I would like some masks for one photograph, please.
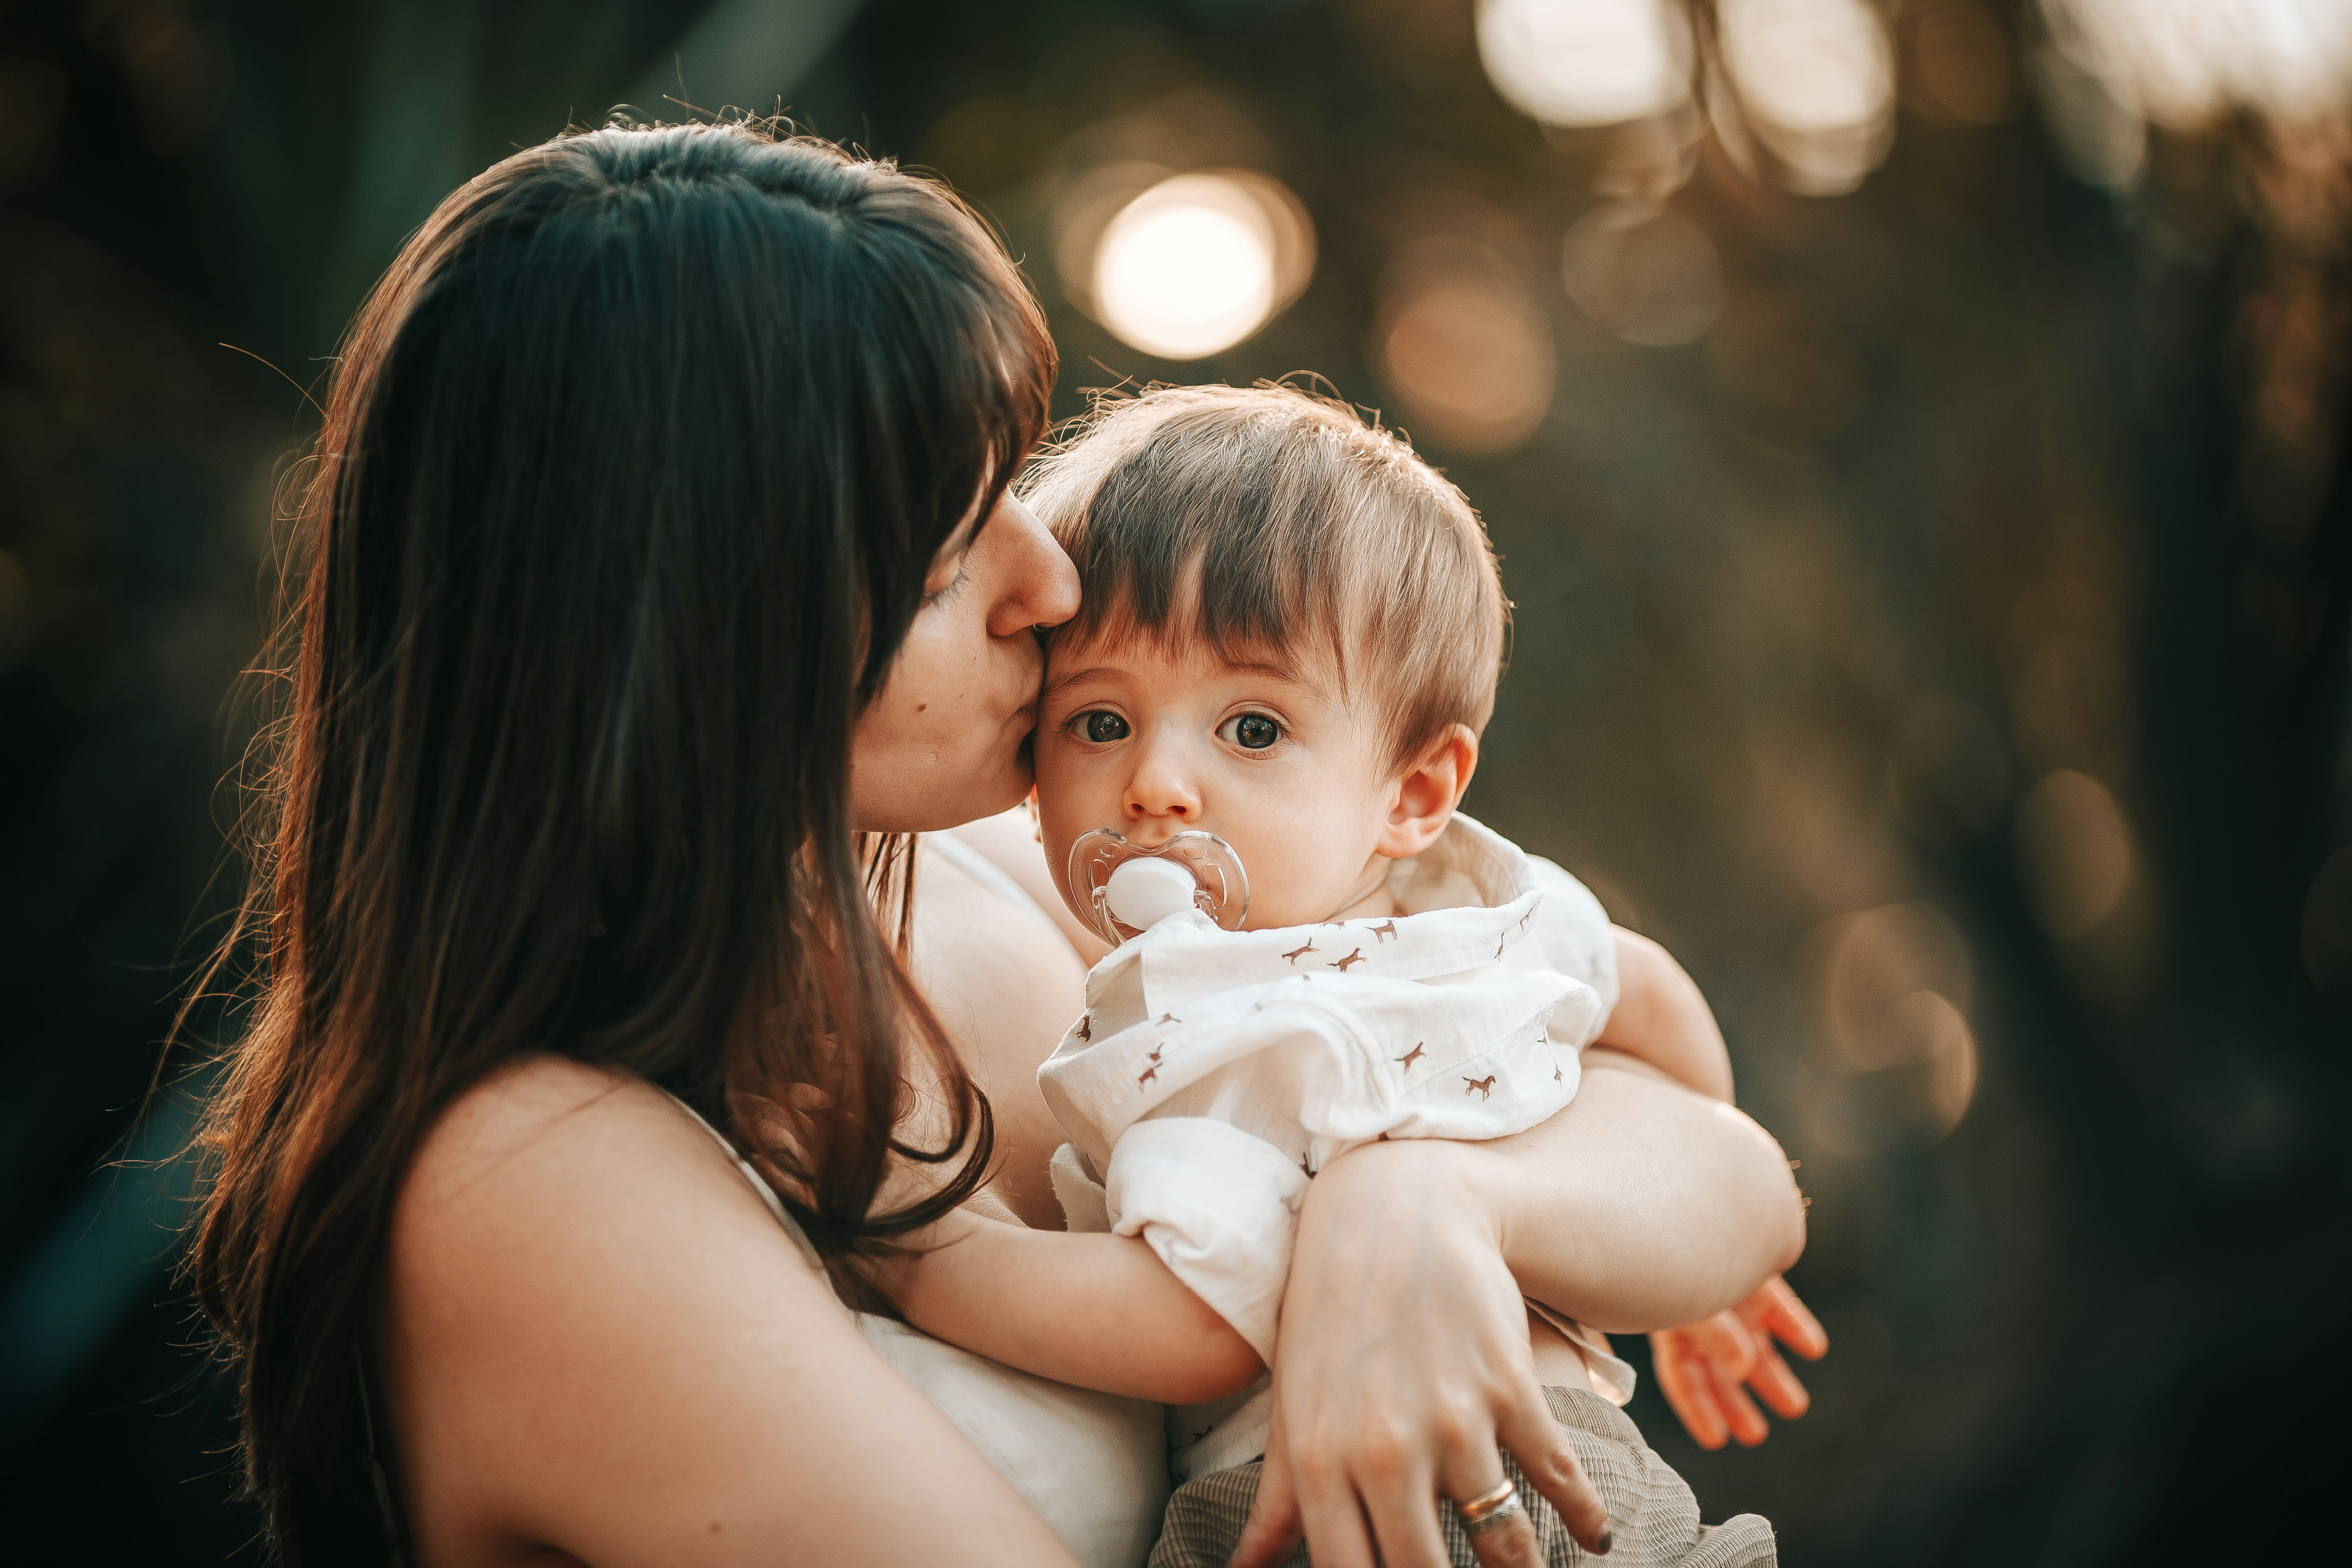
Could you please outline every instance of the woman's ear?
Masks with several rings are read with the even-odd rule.
[[[1387,818],[1376,845],[1376,853],[1391,858],[1403,858],[1423,853],[1444,829],[1474,774],[1478,756],[1478,739],[1466,726],[1454,723],[1398,778]]]

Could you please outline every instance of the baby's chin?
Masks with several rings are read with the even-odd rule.
[[[1250,910],[1241,929],[1257,931],[1325,923],[1337,919],[1348,890],[1345,887],[1318,890],[1304,898],[1286,896],[1266,900],[1253,885]]]

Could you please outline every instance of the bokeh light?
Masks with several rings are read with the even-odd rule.
[[[1535,431],[1550,407],[1557,371],[1557,352],[1549,326],[1507,263],[1488,248],[1463,240],[1424,239],[1405,247],[1389,271],[1373,339],[1382,378],[1399,400],[1409,431],[1440,447],[1470,453],[1499,453],[1517,447]]]
[[[1993,124],[2008,117],[2011,101],[2011,68],[2009,40],[1998,22],[1973,0],[1948,0],[1919,15],[1910,31],[1910,55],[1919,90],[1914,105],[1924,117],[1948,125],[1979,126]]]
[[[1675,211],[1652,212],[1628,203],[1597,207],[1570,228],[1562,246],[1562,282],[1570,299],[1592,325],[1641,346],[1670,346],[1693,342],[1705,334],[1722,307],[1724,293],[1722,268],[1712,243],[1696,223]]]
[[[2113,915],[2131,883],[2135,857],[2130,830],[2120,806],[2105,785],[2081,772],[2058,768],[2037,782],[2020,805],[2016,824],[2016,845],[2022,881],[2037,920],[2051,935],[2064,940],[2085,936]]]
[[[1244,171],[1205,171],[1166,178],[1129,200],[1102,229],[1090,268],[1092,310],[1121,340],[1144,352],[1170,360],[1194,360],[1227,349],[1255,332],[1302,288],[1313,266],[1312,230],[1299,204],[1278,182]]]
[[[2231,108],[2245,108],[2286,121],[2341,113],[2352,95],[2352,8],[2338,0],[2042,0],[2053,46],[2074,66],[2094,76],[2118,105],[2167,127],[2203,126]]]
[[[1906,1026],[1907,999],[1924,992],[1940,994],[1964,1009],[1971,996],[1972,969],[1965,943],[1948,920],[1930,905],[1917,902],[1888,905],[1836,918],[1822,929],[1822,1009],[1829,1042],[1845,1065],[1855,1071],[1871,1071],[1921,1058],[1932,1042]]]
[[[1481,0],[1476,23],[1479,55],[1491,82],[1507,101],[1538,121],[1565,127],[1613,124],[1664,113],[1687,99],[1691,37],[1682,9],[1660,0]]]
[[[1892,51],[1877,12],[1857,0],[1720,0],[1718,25],[1724,60],[1757,135],[1780,163],[1783,184],[1801,194],[1824,195],[1852,191],[1884,157],[1891,142],[1895,78]]]
[[[1870,1124],[1853,1130],[1915,1141],[1923,1131],[1931,1142],[1948,1132],[1968,1110],[1979,1079],[1979,1047],[1968,1016],[1973,984],[1973,965],[1966,943],[1944,914],[1927,903],[1909,902],[1867,909],[1826,921],[1807,942],[1804,966],[1812,971],[1822,1035],[1837,1074],[1870,1081],[1868,1094],[1831,1088],[1844,1105],[1834,1121]]]

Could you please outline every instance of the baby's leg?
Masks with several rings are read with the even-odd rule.
[[[1546,1398],[1607,1509],[1613,1542],[1607,1558],[1593,1558],[1574,1543],[1549,1503],[1529,1483],[1508,1454],[1503,1462],[1533,1521],[1547,1568],[1590,1563],[1595,1568],[1773,1568],[1778,1560],[1770,1525],[1760,1515],[1738,1515],[1715,1527],[1701,1525],[1696,1500],[1687,1483],[1643,1443],[1636,1426],[1622,1411],[1586,1388],[1546,1386]],[[1258,1481],[1263,1461],[1185,1482],[1171,1497],[1149,1568],[1223,1568],[1236,1544]],[[1454,1568],[1476,1568],[1476,1557],[1450,1505],[1433,1502]],[[1303,1544],[1290,1557],[1291,1568],[1311,1563]]]

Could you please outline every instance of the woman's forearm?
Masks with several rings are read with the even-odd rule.
[[[1490,1143],[1461,1146],[1473,1153],[1473,1181],[1491,1209],[1506,1260],[1528,1296],[1609,1332],[1645,1331],[1698,1321],[1741,1300],[1796,1260],[1805,1240],[1801,1202],[1779,1144],[1748,1118],[1614,1053],[1595,1049],[1587,1054],[1581,1087],[1568,1108],[1538,1129]]]

